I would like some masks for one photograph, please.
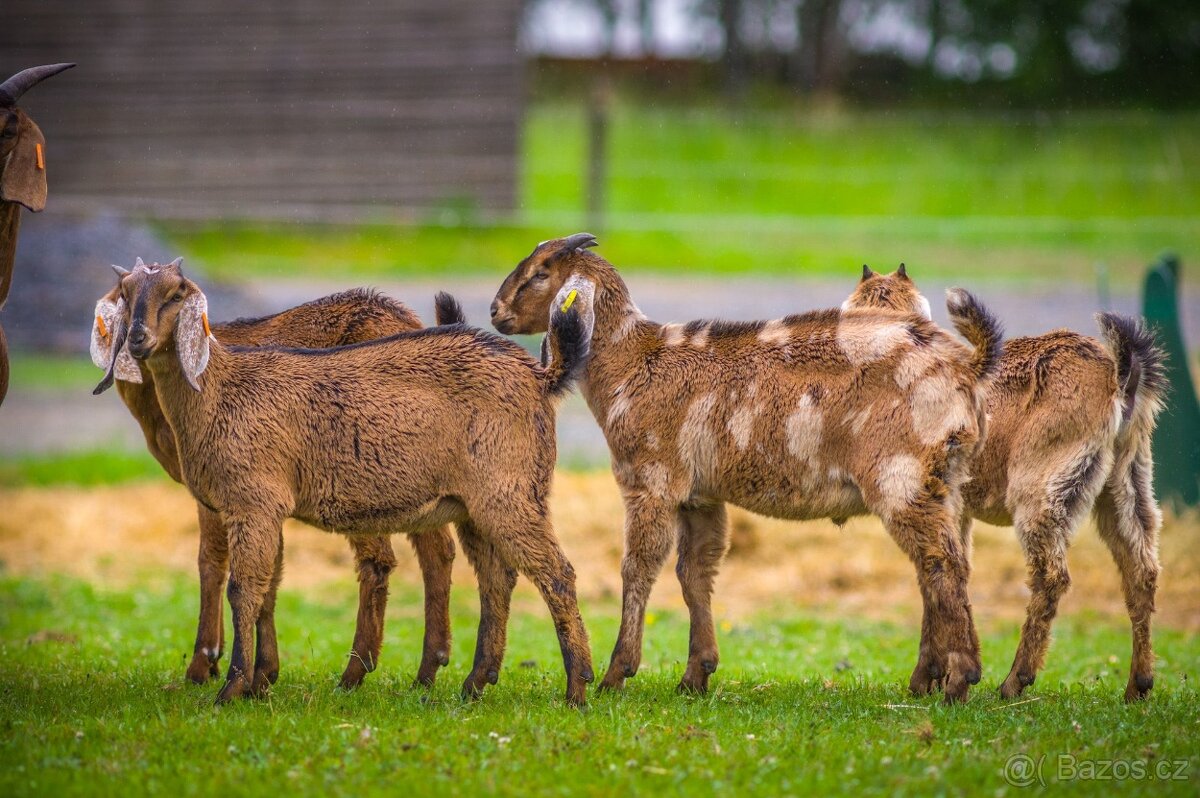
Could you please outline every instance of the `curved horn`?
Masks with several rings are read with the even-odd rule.
[[[77,65],[73,63],[61,63],[50,65],[46,65],[29,68],[17,73],[0,85],[0,107],[12,107],[23,94],[38,83],[61,72]]]
[[[595,236],[589,233],[581,232],[567,237],[563,241],[563,249],[579,250],[599,246]]]
[[[115,264],[111,264],[111,267],[120,280],[121,279],[132,272],[120,266]]]

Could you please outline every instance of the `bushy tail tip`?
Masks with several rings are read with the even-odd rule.
[[[1117,363],[1117,379],[1123,393],[1123,420],[1127,421],[1132,417],[1140,399],[1145,401],[1153,414],[1157,414],[1162,405],[1163,397],[1167,384],[1165,353],[1158,345],[1153,332],[1141,318],[1132,318],[1109,312],[1096,314],[1096,319],[1105,340]]]
[[[972,361],[972,368],[978,379],[983,379],[994,375],[999,365],[1003,342],[1003,327],[993,314],[971,293],[961,288],[951,288],[946,291],[948,313],[952,322],[959,333],[976,348]]]
[[[450,294],[446,292],[438,292],[435,297],[435,321],[438,326],[457,324],[466,324],[467,320],[460,303]]]

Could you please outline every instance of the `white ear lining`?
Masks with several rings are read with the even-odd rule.
[[[210,334],[207,321],[207,299],[203,293],[198,292],[185,300],[179,312],[176,323],[175,338],[177,354],[183,372],[190,385],[197,391],[201,390],[198,379],[207,367],[210,355]]]
[[[112,361],[113,354],[112,347],[118,326],[124,323],[125,305],[123,297],[114,302],[103,298],[97,302],[91,335],[90,352],[93,363],[99,368],[107,370]],[[128,352],[127,342],[116,355],[117,360],[114,369],[114,377],[119,380],[139,384],[143,381],[140,367]]]

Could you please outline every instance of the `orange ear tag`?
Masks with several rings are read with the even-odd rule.
[[[45,170],[45,163],[43,147],[41,143],[35,143],[36,157],[36,164],[38,170]]]
[[[207,315],[207,313],[202,313],[202,322],[204,331],[206,336],[212,336]]]
[[[96,322],[97,328],[102,338],[107,339],[108,337],[108,333],[102,317],[98,314],[96,317]]]

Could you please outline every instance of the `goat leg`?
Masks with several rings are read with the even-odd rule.
[[[200,533],[198,564],[200,587],[200,609],[193,656],[186,673],[188,680],[197,684],[201,684],[220,675],[219,662],[223,652],[224,623],[222,595],[224,591],[229,559],[227,531],[218,514],[201,505],[197,505]]]

